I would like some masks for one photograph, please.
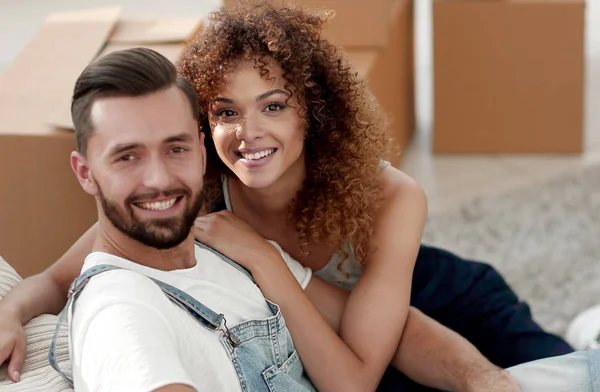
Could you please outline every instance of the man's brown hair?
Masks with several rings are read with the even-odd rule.
[[[113,52],[104,56],[86,67],[76,81],[71,106],[71,113],[76,135],[77,148],[79,152],[85,155],[87,150],[87,142],[93,131],[94,127],[90,118],[91,107],[97,98],[127,96],[132,97],[145,95],[163,90],[175,85],[183,91],[189,101],[194,118],[198,121],[199,113],[197,96],[194,88],[184,79],[178,76],[174,64],[165,57],[157,52],[147,48],[134,48]]]

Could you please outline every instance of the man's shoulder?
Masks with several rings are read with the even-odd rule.
[[[82,274],[101,266],[108,266],[114,268],[93,275],[87,284],[85,290],[89,292],[93,291],[101,293],[117,293],[120,297],[129,296],[138,297],[146,295],[148,290],[154,292],[160,289],[157,284],[150,279],[152,269],[118,256],[102,252],[92,252],[85,260],[82,270]]]
[[[108,253],[100,251],[95,251],[87,255],[84,261],[82,269],[82,273],[94,267],[101,265],[108,265],[131,271],[143,273],[145,267],[139,264],[125,258]]]
[[[115,304],[156,304],[165,297],[159,286],[148,277],[138,272],[123,268],[118,268],[93,275],[82,291],[77,300],[77,304],[85,304],[86,307],[103,308]]]
[[[71,320],[74,336],[82,337],[87,336],[87,330],[92,325],[104,325],[107,319],[113,320],[113,327],[138,325],[138,323],[144,324],[144,320],[168,320],[175,310],[172,303],[156,283],[149,278],[139,273],[125,269],[115,269],[93,276],[81,291],[72,305],[73,314]]]
[[[149,277],[139,272],[125,268],[117,267],[117,268],[105,271],[92,276],[87,286],[94,285],[103,286],[103,288],[110,289],[113,287],[120,289],[132,288],[134,286],[147,286],[151,287],[158,286]]]

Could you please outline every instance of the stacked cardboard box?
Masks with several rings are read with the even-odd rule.
[[[434,151],[440,153],[577,153],[583,150],[584,22],[585,0],[434,0],[434,133]]]
[[[414,97],[413,14],[414,0],[380,0],[360,1],[338,0],[296,0],[297,3],[310,9],[319,9],[334,10],[335,16],[323,30],[323,37],[344,49],[354,64],[359,75],[368,81],[369,86],[386,112],[389,120],[388,134],[393,138],[395,150],[388,158],[395,166],[399,163],[401,150],[405,148],[413,135],[415,126]],[[223,0],[225,7],[233,7],[238,0]]]
[[[0,77],[0,202],[0,254],[13,265],[21,275],[26,276],[40,272],[67,250],[96,220],[97,213],[94,199],[83,192],[70,168],[69,155],[75,148],[75,141],[72,126],[69,111],[71,94],[76,79],[85,66],[98,56],[113,50],[130,46],[147,46],[155,48],[170,58],[175,59],[183,41],[201,27],[202,18],[167,20],[132,20],[122,18],[120,6],[85,11],[51,14],[30,42]]]
[[[387,159],[396,167],[401,159],[402,150],[407,147],[415,131],[414,78],[413,9],[413,0],[393,0],[387,1],[387,31],[382,38],[387,38],[387,42],[383,41],[373,41],[372,45],[347,44],[343,45],[350,58],[355,62],[358,71],[367,81],[371,89],[386,113],[390,122],[387,130],[389,135],[394,141],[395,149]],[[352,25],[347,25],[348,30],[352,29]],[[372,5],[372,1],[363,3]],[[372,26],[366,23],[361,26]]]

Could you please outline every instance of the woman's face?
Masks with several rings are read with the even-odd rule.
[[[288,174],[291,178],[291,172],[304,175],[304,149],[305,123],[298,113],[298,103],[295,95],[290,96],[286,89],[281,68],[270,58],[269,69],[269,78],[262,78],[253,61],[242,61],[230,74],[226,75],[224,87],[212,104],[209,112],[213,138],[217,152],[224,163],[249,188],[267,188]]]

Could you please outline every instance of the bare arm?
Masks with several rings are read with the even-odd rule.
[[[311,380],[319,391],[374,391],[381,375],[373,374],[369,362],[361,357],[362,353],[353,351],[351,347],[338,336],[334,330],[307,297],[298,283],[285,264],[280,261],[281,257],[273,247],[273,253],[262,252],[261,266],[251,270],[265,297],[277,303],[281,310],[301,360]]]
[[[66,305],[68,288],[75,278],[79,275],[85,258],[91,252],[97,229],[95,223],[60,259],[40,274],[32,276],[24,280],[13,288],[0,303],[0,313],[7,311],[15,312],[19,317],[23,325],[36,316],[47,313],[58,314]]]
[[[400,344],[391,363],[395,367],[417,383],[437,389],[453,391],[468,391],[486,380],[493,380],[499,383],[504,381],[509,387],[512,382],[507,374],[492,364],[469,342],[461,336],[433,320],[411,306]],[[329,322],[334,329],[338,330],[341,315],[345,306],[349,292],[324,281],[317,277],[313,277],[306,288],[305,293]]]
[[[398,350],[391,364],[418,383],[443,390],[456,391],[519,391],[514,382],[508,374],[488,361],[471,343],[458,334],[425,315],[415,308],[411,308],[403,336]]]

